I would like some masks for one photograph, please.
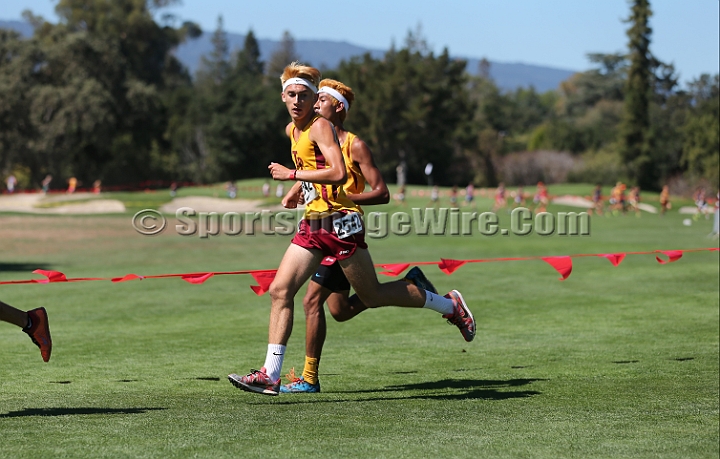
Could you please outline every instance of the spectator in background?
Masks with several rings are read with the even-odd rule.
[[[625,194],[626,186],[623,182],[617,182],[615,187],[611,190],[610,199],[610,209],[613,215],[617,215],[620,213],[624,214],[626,210],[626,198]]]
[[[697,220],[702,213],[708,218],[706,195],[705,189],[699,186],[693,195],[693,199],[697,208],[697,211],[693,218]]]
[[[640,217],[640,210],[639,206],[640,202],[640,190],[638,186],[631,187],[628,197],[628,209],[634,211],[637,217]]]
[[[720,233],[720,189],[717,194],[716,199],[714,206],[714,218],[713,231],[710,236],[714,236],[717,239]]]
[[[47,174],[45,178],[41,181],[42,189],[43,193],[46,194],[49,192],[51,181],[52,183],[52,175],[48,174]]]
[[[669,187],[668,185],[664,185],[660,194],[659,198],[661,209],[661,216],[666,214],[665,213],[673,207],[670,200]]]
[[[602,184],[598,183],[595,187],[592,194],[592,200],[593,206],[592,210],[594,210],[597,215],[603,215],[603,207],[602,188]]]
[[[7,191],[11,194],[14,193],[15,188],[17,184],[17,180],[15,176],[11,174],[11,175],[7,177],[6,182]]]
[[[66,192],[69,194],[75,193],[77,185],[78,181],[75,177],[71,177],[68,181],[68,187]]]
[[[439,187],[435,184],[432,188],[430,196],[430,203],[434,208],[438,207],[439,203]]]
[[[516,191],[513,196],[513,208],[524,207],[526,204],[523,187],[521,185]]]
[[[237,196],[237,187],[234,181],[230,181],[226,183],[226,190],[227,194],[230,199],[235,199]]]
[[[498,186],[495,193],[495,200],[493,208],[493,212],[497,212],[500,209],[506,207],[506,191],[503,181]]]
[[[470,206],[476,207],[475,202],[475,197],[474,199],[475,191],[474,185],[473,183],[469,183],[466,188],[465,191],[465,205]]]
[[[270,196],[270,186],[269,181],[265,181],[262,187],[262,192],[263,196],[267,198],[268,197]]]
[[[537,184],[536,192],[533,198],[533,202],[535,205],[534,211],[537,213],[545,212],[549,201],[548,191],[545,185],[541,180]]]
[[[453,186],[450,193],[450,203],[451,207],[457,208],[458,207],[457,202],[458,190],[457,186]]]
[[[402,185],[394,196],[394,198],[398,204],[398,205],[403,206],[405,205],[406,191],[405,185]]]

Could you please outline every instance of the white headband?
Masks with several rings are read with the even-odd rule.
[[[326,86],[321,88],[318,92],[318,94],[322,93],[326,93],[332,96],[340,102],[344,103],[344,110],[349,113],[350,105],[345,97],[339,92],[331,87]]]
[[[309,88],[312,92],[316,94],[318,92],[317,87],[313,85],[310,81],[302,78],[294,77],[295,78],[290,78],[283,83],[283,93],[288,85],[296,84],[303,85]]]

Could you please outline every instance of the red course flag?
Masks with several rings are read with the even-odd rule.
[[[260,271],[251,273],[252,277],[258,282],[259,286],[250,286],[253,291],[259,296],[263,294],[269,290],[270,285],[274,279],[277,272],[277,270],[272,270],[270,271]]]
[[[674,262],[680,259],[683,255],[682,251],[679,251],[676,250],[672,251],[662,251],[659,253],[661,253],[665,255],[669,258],[667,261],[661,259],[660,257],[656,256],[656,260],[661,264],[665,264]]]
[[[446,273],[448,276],[454,272],[462,266],[468,262],[464,260],[445,259],[441,257],[441,261],[438,265],[439,269]]]
[[[67,282],[66,275],[60,272],[48,270],[36,269],[32,273],[43,275],[48,279],[35,280],[36,283],[42,283],[63,282]]]
[[[378,273],[388,276],[393,276],[391,277],[397,276],[407,269],[411,265],[407,264],[384,264],[380,266],[386,271]]]
[[[128,274],[122,277],[114,278],[110,280],[114,283],[122,282],[139,279],[140,280],[144,279],[144,276],[142,276],[134,274]]]
[[[202,274],[195,274],[185,275],[181,276],[182,279],[192,284],[201,284],[203,283],[214,275],[214,273],[206,273]]]
[[[626,254],[624,253],[621,253],[617,254],[603,254],[599,255],[599,256],[607,258],[612,264],[613,266],[617,267],[622,261],[625,258]]]
[[[553,257],[544,257],[541,259],[549,264],[560,273],[562,277],[559,280],[563,281],[569,277],[572,271],[572,259],[568,256],[557,256]]]

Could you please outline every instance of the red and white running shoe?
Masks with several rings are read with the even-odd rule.
[[[444,296],[450,299],[454,302],[454,312],[451,314],[443,315],[442,317],[448,320],[449,323],[458,327],[465,341],[470,342],[474,339],[476,331],[476,326],[474,318],[471,312],[467,306],[461,294],[457,290],[453,290]]]

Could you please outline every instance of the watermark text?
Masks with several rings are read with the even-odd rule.
[[[542,212],[535,214],[525,207],[518,207],[502,217],[494,212],[464,212],[457,208],[413,208],[409,211],[387,212],[369,212],[364,216],[365,236],[369,238],[380,239],[393,235],[398,236],[416,235],[421,236],[511,236],[526,236],[532,234],[543,236],[590,236],[590,215],[586,212]],[[176,224],[172,227],[178,235],[205,238],[222,235],[231,236],[279,235],[286,236],[294,234],[303,212],[290,210],[275,212],[265,210],[250,212],[199,212],[189,207],[181,207],[175,212]],[[145,209],[133,215],[132,224],[136,231],[144,235],[158,235],[169,227],[164,215],[152,209]]]

